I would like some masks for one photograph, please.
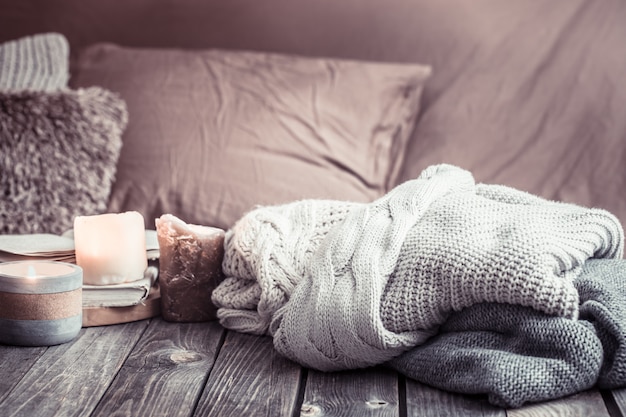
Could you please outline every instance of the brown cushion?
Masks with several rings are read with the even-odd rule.
[[[225,50],[189,50],[124,48],[110,44],[96,44],[81,52],[73,72],[72,86],[98,85],[120,93],[128,105],[130,117],[119,162],[117,180],[113,188],[108,209],[115,212],[134,210],[143,213],[148,227],[154,228],[154,220],[166,212],[191,223],[227,228],[255,205],[274,204],[305,198],[327,198],[357,201],[370,201],[385,193],[397,178],[406,145],[418,113],[421,91],[431,69],[421,65],[373,63]]]
[[[127,122],[126,105],[117,95],[99,88],[89,88],[76,91],[43,92],[27,91],[10,93],[0,91],[0,196],[0,234],[43,233],[62,233],[72,228],[74,216],[104,213],[121,146],[121,134]]]

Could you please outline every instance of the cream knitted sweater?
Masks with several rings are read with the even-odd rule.
[[[576,319],[578,312],[578,293],[571,282],[589,257],[620,258],[623,250],[623,231],[617,219],[605,211],[549,201],[502,186],[476,185],[470,172],[448,165],[429,166],[417,179],[402,184],[377,201],[367,204],[309,200],[282,206],[260,208],[245,216],[227,234],[223,267],[228,278],[214,291],[213,300],[218,306],[218,316],[225,327],[258,334],[271,333],[278,351],[303,365],[322,370],[350,369],[383,363],[412,347],[424,343],[452,312],[482,302],[495,302],[527,306],[548,314]]]

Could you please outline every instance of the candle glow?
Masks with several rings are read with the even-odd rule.
[[[31,261],[19,261],[0,263],[0,335],[0,343],[29,346],[48,346],[67,342],[73,339],[81,329],[82,321],[82,269],[76,265],[56,261],[35,260]]]
[[[144,220],[142,215],[136,212],[117,213],[89,216],[79,216],[74,219],[74,234],[76,258],[77,264],[83,268],[83,278],[85,284],[96,285],[116,284],[141,279],[148,265],[147,261]]]
[[[32,265],[28,265],[28,268],[26,276],[27,278],[31,278],[32,279],[37,278],[37,274],[34,266]]]

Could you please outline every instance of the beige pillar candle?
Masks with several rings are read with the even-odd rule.
[[[211,293],[223,278],[222,267],[222,262],[224,254],[224,230],[213,227],[188,224],[171,214],[165,214],[155,221],[160,252],[159,265],[159,282],[161,294],[161,313],[163,318],[168,321],[181,322],[195,322],[212,320],[216,319],[216,308],[211,301]]]
[[[94,285],[104,285],[135,281],[142,278],[148,265],[147,257],[144,218],[140,213],[132,211],[123,213],[112,213],[89,216],[76,216],[74,223],[74,234],[76,258],[76,262],[83,270],[83,279],[85,284]]]

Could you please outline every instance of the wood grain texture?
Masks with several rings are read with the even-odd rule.
[[[601,395],[598,391],[587,391],[561,399],[535,404],[528,405],[514,410],[510,410],[506,413],[508,417],[563,417],[567,416],[576,417],[610,417]]]
[[[614,390],[608,393],[607,392],[607,396],[611,398],[611,417],[626,417],[626,387],[618,390]]]
[[[506,412],[489,404],[484,397],[462,395],[448,392],[427,386],[407,378],[406,381],[406,398],[407,416],[434,417],[444,416],[455,417],[506,417]]]
[[[48,348],[30,368],[5,400],[0,403],[0,416],[6,417],[15,416],[30,416],[45,417],[50,416],[79,417],[88,416],[93,410],[126,359],[131,349],[139,338],[147,325],[144,321],[114,327],[97,327],[81,330],[76,339],[68,343]]]
[[[400,405],[398,387],[398,377],[396,372],[381,368],[328,373],[309,371],[300,416],[305,417],[338,416],[400,416]]]
[[[320,416],[425,416],[538,417],[571,416],[626,417],[626,388],[602,393],[595,390],[557,400],[504,411],[488,404],[484,397],[453,394],[429,387],[382,368],[330,373],[305,370],[281,356],[274,350],[271,339],[226,331],[218,323],[167,323],[159,318],[120,325],[83,329],[74,341],[59,346],[35,348],[0,346],[0,417],[98,416],[219,416],[315,417]]]
[[[110,387],[107,391],[92,417],[129,416],[135,417],[148,416],[152,417],[161,416],[191,416],[196,402],[200,395],[208,374],[214,364],[224,330],[217,322],[191,323],[168,323],[159,318],[152,321],[142,338],[133,350]]]
[[[195,416],[239,417],[244,416],[266,417],[292,416],[296,404],[301,374],[301,368],[278,354],[274,349],[271,338],[228,332],[217,360],[207,382],[206,388],[198,404]]]
[[[0,404],[9,396],[16,385],[20,382],[22,378],[47,350],[47,347],[17,347],[0,345]]]

